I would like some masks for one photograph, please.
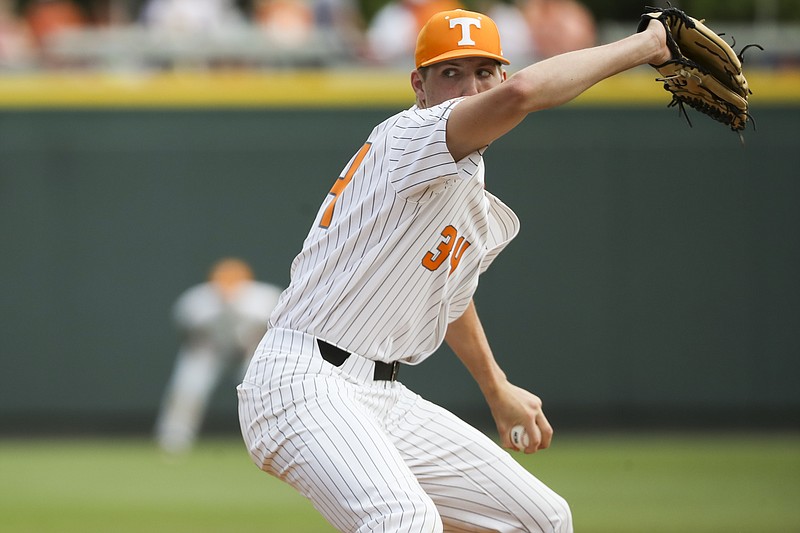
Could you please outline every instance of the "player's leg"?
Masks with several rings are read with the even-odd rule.
[[[184,348],[179,352],[174,369],[167,386],[156,425],[156,438],[160,446],[166,451],[173,453],[186,451],[194,444],[211,394],[223,371],[223,363],[212,350]]]
[[[415,533],[438,533],[442,531],[442,524],[434,504],[419,484],[379,426],[371,409],[382,410],[381,406],[386,399],[373,395],[369,385],[363,386],[343,381],[340,377],[308,374],[269,391],[244,383],[239,387],[240,415],[244,437],[254,461],[265,471],[287,482],[311,501],[316,509],[339,531],[358,532],[385,531]],[[286,364],[296,372],[298,361]]]
[[[388,433],[422,486],[435,502],[444,523],[444,531],[551,532],[567,533],[572,531],[572,518],[567,502],[525,469],[508,453],[481,432],[462,421],[444,409],[418,397],[409,395],[404,406],[398,406],[397,421],[388,428]]]

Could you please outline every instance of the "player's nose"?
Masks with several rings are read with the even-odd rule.
[[[479,83],[476,79],[470,78],[469,80],[465,81],[462,87],[461,96],[471,96],[480,93],[479,87]]]

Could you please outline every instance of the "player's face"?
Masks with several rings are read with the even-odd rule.
[[[425,108],[433,106],[454,98],[474,95],[497,86],[506,79],[506,74],[497,61],[487,58],[473,57],[448,60],[434,64],[426,68],[424,74],[419,71],[412,72],[412,85],[417,96],[418,106]]]

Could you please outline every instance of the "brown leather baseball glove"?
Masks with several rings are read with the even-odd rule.
[[[672,59],[660,65],[652,65],[661,75],[656,81],[662,82],[665,89],[673,95],[669,107],[677,105],[691,127],[691,122],[683,104],[693,108],[730,127],[733,131],[740,132],[745,128],[750,115],[748,111],[748,96],[752,94],[742,70],[743,52],[753,46],[763,49],[758,45],[747,45],[737,55],[731,46],[716,33],[704,25],[704,21],[695,19],[675,7],[663,8],[647,7],[648,12],[641,16],[638,31],[643,31],[652,20],[657,20],[663,24],[666,30],[668,47],[672,53]]]

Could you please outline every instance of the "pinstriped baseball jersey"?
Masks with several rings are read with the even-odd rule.
[[[485,190],[482,149],[455,163],[446,146],[446,121],[459,98],[427,109],[411,108],[384,121],[373,130],[364,145],[348,163],[319,210],[315,222],[291,268],[291,282],[272,315],[270,326],[305,332],[373,360],[419,363],[442,344],[447,324],[462,315],[478,285],[478,277],[519,231],[519,220],[512,210]]]

